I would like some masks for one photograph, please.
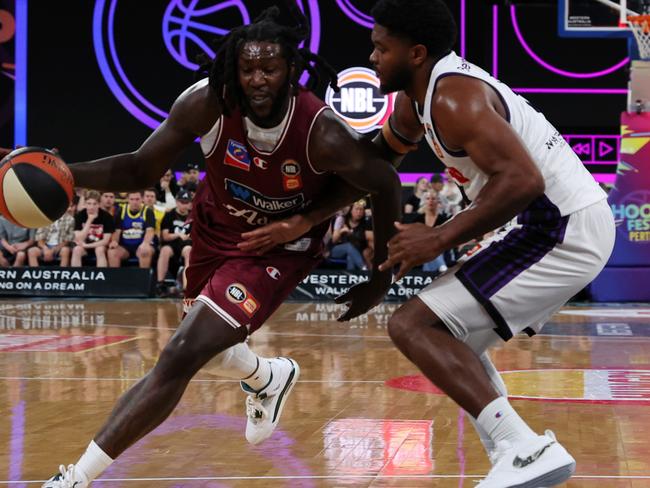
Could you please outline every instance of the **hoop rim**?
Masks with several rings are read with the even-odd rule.
[[[639,15],[631,15],[627,17],[627,19],[628,23],[635,24],[639,24],[639,25],[645,22],[646,22],[650,23],[650,14],[643,14]]]

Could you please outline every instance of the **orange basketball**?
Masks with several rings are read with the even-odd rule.
[[[68,167],[58,154],[50,150],[38,147],[25,147],[13,151],[0,161],[0,213],[11,222],[26,228],[35,228],[47,226],[61,217],[70,205],[73,197],[74,180]]]

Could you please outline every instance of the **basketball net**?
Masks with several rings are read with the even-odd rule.
[[[650,60],[650,15],[646,14],[647,15],[636,15],[627,17],[628,23],[636,39],[638,46],[641,59],[646,60]]]

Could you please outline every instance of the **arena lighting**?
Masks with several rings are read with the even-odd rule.
[[[563,70],[553,66],[545,61],[534,52],[527,43],[522,34],[517,20],[516,9],[513,4],[510,8],[511,19],[514,30],[518,40],[528,55],[544,68],[559,75],[566,77],[583,79],[601,77],[609,74],[625,66],[630,62],[630,58],[628,56],[618,63],[604,70],[588,73],[579,73]]]
[[[114,17],[118,0],[96,0],[93,15],[93,40],[96,58],[101,72],[110,90],[123,107],[138,120],[154,130],[168,116],[167,112],[157,107],[151,102],[132,84],[122,66],[115,45]],[[214,1],[212,6],[190,11],[180,0],[171,0],[165,11],[162,27],[163,41],[173,58],[187,69],[189,61],[182,62],[179,58],[185,56],[185,43],[179,41],[179,48],[170,49],[172,37],[182,33],[192,41],[194,35],[187,32],[193,27],[205,30],[205,26],[192,20],[191,15],[201,15],[226,8],[236,7],[246,14],[244,19],[249,18],[244,0],[234,0]],[[318,52],[321,32],[320,15],[318,0],[295,0],[299,7],[308,16],[310,23],[310,32],[309,47],[312,52]],[[178,32],[165,32],[171,25],[178,26],[182,29]],[[305,71],[301,79],[302,84],[306,82],[308,75]],[[183,16],[176,15],[175,6]],[[21,1],[27,3],[27,0],[17,0],[18,5]]]
[[[27,20],[28,0],[16,0],[15,5],[15,78],[14,82],[15,86],[14,90],[14,146],[27,146],[27,63],[28,59],[27,50],[28,24]]]
[[[352,4],[351,0],[336,0],[337,4],[343,13],[349,18],[358,24],[362,26],[367,28],[372,29],[374,24],[374,20],[371,16],[366,14],[362,12],[358,9]]]
[[[423,177],[429,180],[434,173],[399,173],[400,178],[402,185],[414,185],[418,179]],[[616,177],[616,173],[591,173],[595,180],[600,183],[614,184]]]

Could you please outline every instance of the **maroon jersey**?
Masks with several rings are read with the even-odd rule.
[[[186,269],[187,285],[185,292],[187,306],[196,299],[203,302],[233,327],[245,327],[251,332],[259,328],[318,262],[327,223],[316,227],[295,242],[279,246],[263,256],[241,252],[236,245],[242,241],[241,233],[300,212],[313,201],[317,201],[326,190],[333,175],[315,171],[309,162],[308,144],[311,131],[317,116],[328,107],[308,91],[303,90],[291,100],[285,130],[272,152],[261,151],[248,140],[241,115],[237,110],[229,117],[221,116],[219,123],[202,141],[204,152],[209,138],[216,136],[211,149],[206,153],[207,175],[200,185],[194,198],[192,216],[192,249],[189,265]]]
[[[239,111],[233,111],[230,117],[221,116],[219,131],[211,149],[206,156],[207,175],[198,190],[194,200],[193,221],[193,243],[201,240],[218,254],[229,256],[246,256],[235,245],[242,241],[241,233],[300,212],[308,205],[322,195],[332,178],[330,173],[317,172],[310,163],[308,151],[309,137],[316,118],[327,106],[309,91],[301,89],[298,95],[291,98],[286,126],[275,149],[270,152],[261,151],[248,141],[243,119]],[[315,227],[298,241],[277,248],[271,253],[302,252],[317,253],[327,228],[326,224]]]

